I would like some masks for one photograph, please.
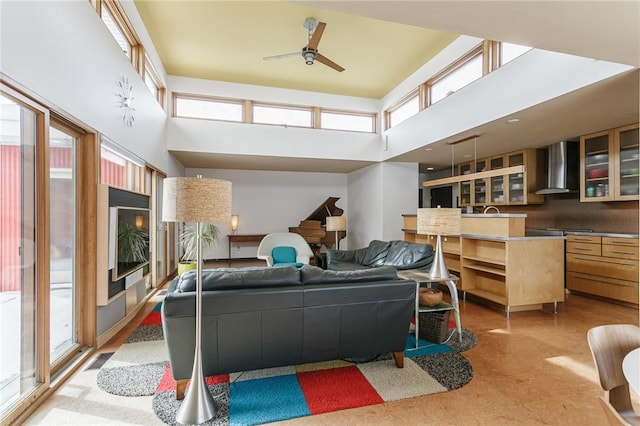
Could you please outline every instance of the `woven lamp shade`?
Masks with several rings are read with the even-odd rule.
[[[347,228],[347,222],[346,217],[342,216],[328,216],[326,219],[326,231],[345,231]]]
[[[442,235],[459,235],[461,231],[461,210],[454,208],[419,208],[417,214],[417,234]]]
[[[197,177],[179,177],[175,178],[164,178],[163,183],[163,198],[162,213],[164,222],[224,222],[228,223],[231,219],[231,182],[222,180]]]

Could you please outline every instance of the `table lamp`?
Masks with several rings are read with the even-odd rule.
[[[436,279],[440,278],[445,279],[451,277],[445,263],[442,250],[441,235],[459,235],[461,230],[461,210],[456,208],[419,208],[417,212],[417,233],[424,235],[437,235],[434,259],[429,274],[430,279]]]
[[[238,228],[238,225],[239,215],[232,215],[231,218],[231,225],[232,233],[235,234]]]
[[[228,223],[231,215],[231,182],[214,179],[206,179],[198,176],[190,177],[164,178],[163,186],[162,221],[167,222],[196,222],[197,230],[197,253],[196,260],[197,264],[195,326],[195,349],[193,367],[190,385],[176,415],[176,422],[183,424],[201,424],[216,416],[217,405],[208,389],[202,367],[201,340],[202,305],[202,246],[201,223],[222,222]]]
[[[342,216],[328,216],[326,219],[326,231],[335,231],[335,247],[337,251],[339,249],[339,245],[338,232],[341,231],[346,231],[346,223],[347,225],[346,217]]]

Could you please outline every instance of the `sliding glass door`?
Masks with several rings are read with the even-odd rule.
[[[42,379],[38,371],[39,363],[37,345],[42,332],[37,315],[38,290],[36,284],[37,236],[36,195],[37,143],[41,120],[38,112],[4,95],[0,96],[0,303],[0,410],[4,411],[33,390]]]
[[[50,311],[50,362],[52,367],[77,344],[76,310],[77,298],[75,281],[76,237],[76,149],[77,137],[71,129],[66,129],[62,123],[53,120],[49,132],[49,212],[50,220],[49,245],[50,285],[49,289]]]

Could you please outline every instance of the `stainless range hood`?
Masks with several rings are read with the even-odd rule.
[[[536,194],[560,194],[578,191],[579,187],[579,147],[578,142],[572,141],[562,141],[549,146],[547,152],[546,173],[547,171],[547,184],[546,188],[536,191]]]

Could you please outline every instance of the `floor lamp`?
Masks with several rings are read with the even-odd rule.
[[[328,216],[326,219],[326,231],[335,231],[335,238],[336,250],[339,250],[339,246],[338,231],[346,231],[347,227],[346,226],[347,224],[346,217],[342,216]]]
[[[190,177],[165,178],[163,182],[163,193],[162,216],[164,222],[197,222],[197,267],[195,323],[195,349],[193,367],[190,385],[176,415],[176,422],[183,424],[201,424],[215,417],[217,409],[217,405],[207,386],[202,366],[201,341],[202,301],[202,247],[201,224],[215,222],[229,222],[231,215],[231,182],[214,179],[205,179],[200,176],[194,178]]]
[[[417,212],[417,233],[424,235],[437,235],[434,259],[429,274],[429,279],[443,279],[451,277],[446,266],[442,250],[441,235],[460,235],[461,229],[461,210],[456,208],[439,208],[419,208]]]

